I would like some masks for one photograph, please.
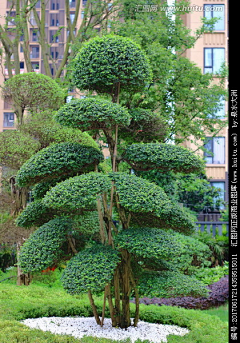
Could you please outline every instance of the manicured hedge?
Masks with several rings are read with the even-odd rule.
[[[55,144],[41,150],[33,156],[22,166],[17,175],[17,183],[21,186],[30,185],[48,179],[56,178],[63,175],[68,175],[73,176],[73,175],[83,171],[90,167],[92,171],[95,165],[103,161],[104,159],[102,153],[98,150],[94,148],[76,143],[58,143],[60,144]]]
[[[118,252],[114,250],[109,246],[104,246],[96,245],[91,248],[88,248],[82,251],[72,258],[64,271],[61,279],[64,287],[70,294],[76,294],[85,293],[87,289],[93,292],[98,292],[104,290],[105,285],[112,280],[115,268],[120,261],[120,256]]]
[[[90,98],[78,99],[73,100],[69,103],[65,104],[58,112],[55,118],[58,122],[64,126],[69,126],[74,128],[78,128],[82,130],[100,129],[109,128],[113,127],[116,124],[121,125],[128,125],[130,121],[130,116],[127,110],[123,107],[119,105],[106,100],[95,97]]]
[[[147,143],[143,144],[141,143],[139,144],[133,144],[130,146],[128,146],[123,156],[125,161],[126,161],[131,165],[133,169],[140,170],[145,171],[143,170],[159,169],[165,171],[170,171],[172,170],[176,172],[187,173],[199,172],[203,171],[204,166],[204,162],[197,156],[189,150],[183,147],[170,144],[160,143]]]
[[[31,234],[29,238],[23,245],[20,250],[20,263],[21,269],[25,272],[30,272],[39,270],[43,270],[50,266],[61,256],[63,243],[67,241],[67,232],[70,231],[71,233],[72,225],[72,221],[69,219],[63,217],[59,217],[54,219],[43,225]]]
[[[112,94],[114,91],[114,86],[119,83],[121,88],[127,91],[138,91],[144,88],[147,82],[151,82],[152,74],[150,67],[149,62],[145,54],[140,47],[140,46],[128,38],[122,37],[115,35],[108,35],[101,37],[96,37],[85,44],[77,55],[74,62],[72,82],[77,88],[81,89],[94,90],[100,93],[108,93]]]

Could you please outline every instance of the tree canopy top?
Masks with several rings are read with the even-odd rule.
[[[147,57],[138,44],[127,38],[114,35],[108,35],[101,37],[97,37],[86,43],[76,56],[74,63],[73,77],[72,81],[74,85],[80,89],[95,90],[99,93],[104,93],[113,94],[115,90],[115,86],[120,84],[121,89],[139,91],[145,87],[146,83],[151,82],[152,74]]]
[[[63,104],[66,96],[65,92],[60,86],[57,82],[50,77],[43,74],[38,74],[34,72],[30,72],[28,73],[18,74],[7,80],[4,84],[2,91],[4,98],[9,98],[13,100],[13,106],[19,106],[24,109],[27,109],[31,111],[36,111],[43,110],[47,109],[56,110]]]

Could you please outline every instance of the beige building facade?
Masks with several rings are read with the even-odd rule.
[[[228,63],[228,0],[195,0],[191,1],[190,12],[184,16],[184,24],[194,32],[201,26],[201,17],[212,18],[218,18],[217,22],[214,26],[214,31],[211,33],[204,33],[197,41],[193,49],[187,49],[185,56],[198,65],[201,69],[203,73],[217,73],[223,62]],[[213,137],[206,131],[206,142],[205,147],[210,151],[208,152],[202,153],[206,161],[206,173],[211,184],[221,189],[222,196],[226,202],[228,198],[228,127],[226,127],[218,133],[216,137]],[[225,122],[227,119],[227,112],[228,106],[227,101],[222,100],[222,108],[218,113],[219,118]],[[194,149],[189,143],[185,145]],[[218,83],[218,78],[216,77],[214,82]],[[226,82],[226,88],[228,86]]]

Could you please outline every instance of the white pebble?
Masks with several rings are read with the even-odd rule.
[[[81,338],[85,336],[89,336],[106,338],[114,340],[121,340],[130,338],[132,343],[134,343],[137,339],[146,340],[146,339],[153,343],[167,342],[167,336],[170,334],[182,336],[188,333],[188,329],[170,325],[155,324],[139,321],[138,326],[136,327],[132,326],[126,329],[114,328],[111,325],[111,320],[105,317],[103,328],[96,324],[94,317],[87,318],[83,317],[42,317],[44,318],[29,319],[23,320],[22,323],[31,328],[35,328],[44,331],[49,331],[55,334],[65,334],[70,335],[76,338]]]

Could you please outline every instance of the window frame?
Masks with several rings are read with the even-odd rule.
[[[224,57],[223,62],[225,62],[225,48],[223,47],[204,47],[203,52],[203,60],[204,62],[203,67],[204,71],[203,69],[204,74],[209,73],[215,74],[219,72],[219,70],[215,71],[214,70],[214,50],[223,50],[224,54]],[[211,54],[211,66],[206,66],[206,51],[211,49],[212,53]],[[211,71],[206,71],[206,69],[211,69]]]
[[[204,4],[203,13],[204,17],[207,18],[206,13],[207,12],[211,14],[211,19],[219,17],[217,15],[213,16],[215,15],[212,15],[218,11],[210,10],[212,11],[206,11],[206,7],[212,7],[210,8],[217,7],[221,7],[219,6],[223,7],[223,28],[221,29],[217,29],[214,27],[213,31],[224,31],[225,29],[225,4]],[[218,21],[215,25],[219,24],[219,23]]]
[[[211,146],[211,150],[204,151],[204,159],[207,165],[211,164],[220,165],[224,165],[226,162],[226,155],[225,157],[226,149],[226,140],[224,136],[219,136],[217,137],[206,137],[205,140],[204,146],[205,148],[206,144],[209,144],[210,142]],[[222,164],[221,162],[219,163],[214,160],[214,139],[220,139],[218,138],[223,139],[223,160]],[[207,162],[206,158],[211,158],[211,162]],[[206,147],[205,149],[207,149]]]
[[[4,112],[3,119],[3,127],[5,128],[14,127],[15,117],[15,116],[14,112]],[[13,118],[6,118],[7,116],[11,116]]]

